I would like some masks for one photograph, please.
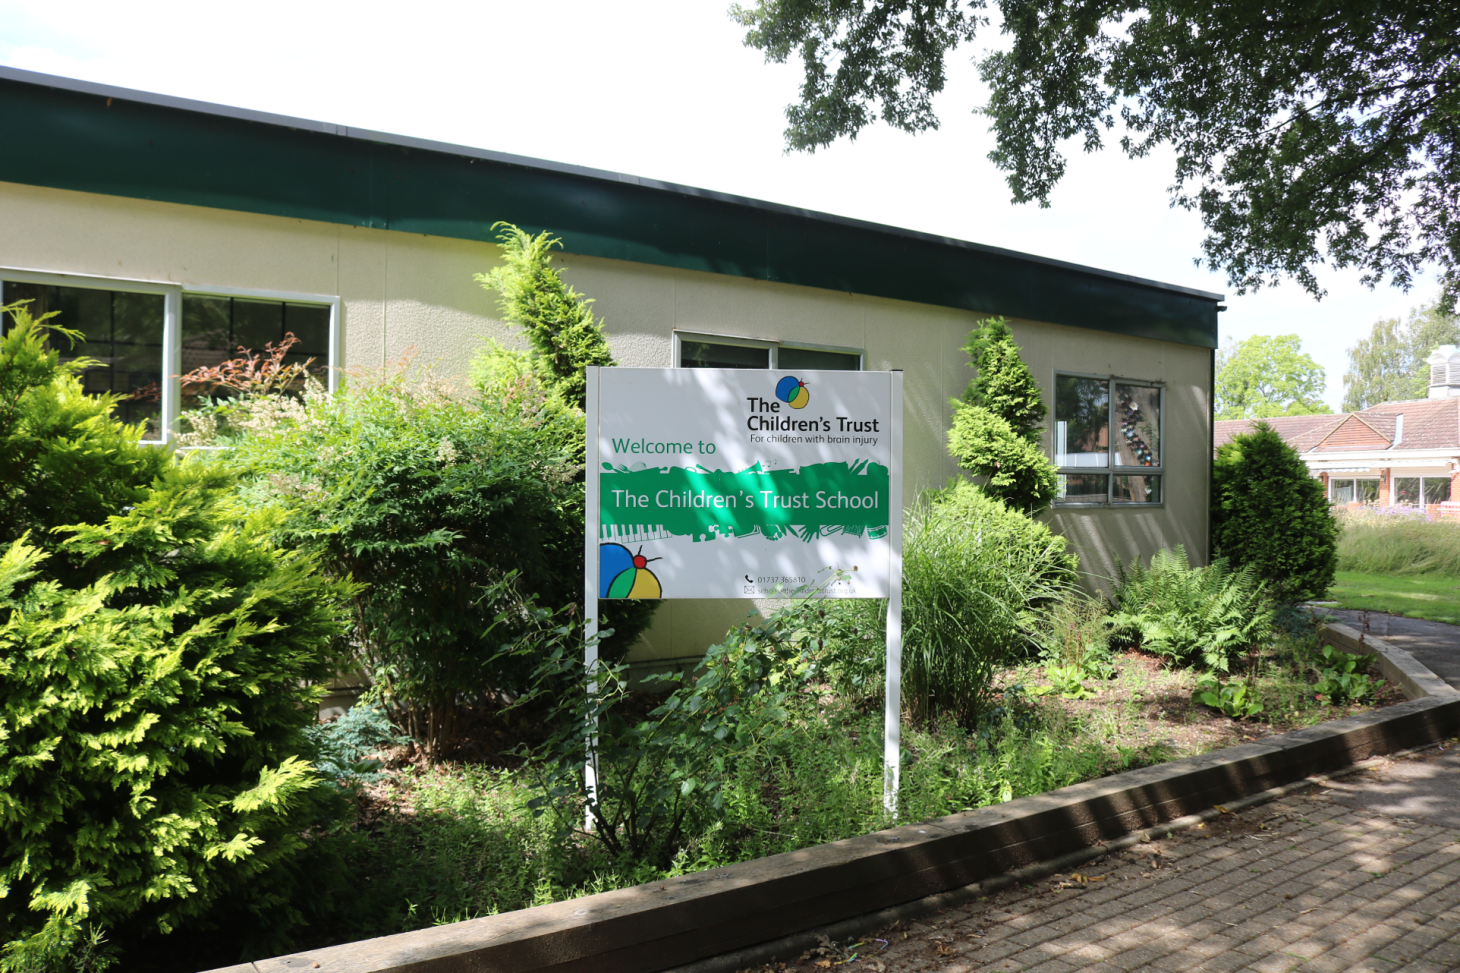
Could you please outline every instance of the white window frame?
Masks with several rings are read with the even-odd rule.
[[[1413,509],[1422,510],[1430,505],[1423,500],[1425,493],[1425,481],[1442,481],[1448,484],[1454,484],[1450,474],[1420,474],[1410,475],[1400,472],[1400,468],[1391,468],[1390,477],[1390,499],[1389,506],[1411,506],[1406,504],[1400,504],[1395,498],[1398,479],[1414,479],[1419,481],[1420,485],[1419,491],[1420,501]],[[1339,477],[1346,479],[1351,477]]]
[[[742,347],[763,348],[769,350],[767,370],[780,370],[779,354],[780,348],[814,351],[820,351],[858,356],[858,371],[866,371],[866,354],[864,349],[818,343],[758,338],[744,336],[676,329],[672,332],[672,368],[688,367],[682,365],[682,345],[684,341],[709,343]]]
[[[165,445],[175,439],[180,405],[180,383],[176,378],[180,373],[182,335],[182,303],[184,295],[240,298],[328,306],[330,310],[326,371],[329,392],[337,391],[341,337],[341,298],[337,295],[217,286],[192,285],[135,278],[97,276],[0,266],[0,284],[7,280],[19,283],[138,293],[160,294],[164,296],[164,314],[161,411],[161,438],[141,440],[150,445]],[[0,303],[4,303],[4,294],[0,291]]]
[[[1375,483],[1376,503],[1379,492],[1379,485],[1381,481],[1381,477],[1377,475],[1365,475],[1345,474],[1337,476],[1330,475],[1327,493],[1328,501],[1332,504],[1338,502],[1333,499],[1333,491],[1335,483],[1340,480],[1354,482],[1354,492],[1357,497],[1357,481],[1366,481]],[[1346,504],[1353,504],[1362,505],[1359,501],[1355,500],[1346,502]],[[1393,486],[1391,477],[1391,506]]]
[[[1104,502],[1066,502],[1056,499],[1052,506],[1062,509],[1096,508],[1103,509],[1151,509],[1165,507],[1169,475],[1164,466],[1167,450],[1166,433],[1168,396],[1166,382],[1108,374],[1086,373],[1055,369],[1051,383],[1050,436],[1049,454],[1052,462],[1057,462],[1057,381],[1064,377],[1099,380],[1107,382],[1107,464],[1102,467],[1057,467],[1060,475],[1104,474],[1107,479],[1107,494]],[[1158,405],[1159,414],[1158,433],[1160,441],[1160,466],[1119,466],[1114,412],[1117,385],[1157,389],[1159,394]],[[1144,475],[1161,477],[1161,501],[1144,503],[1114,502],[1114,478],[1122,475]]]

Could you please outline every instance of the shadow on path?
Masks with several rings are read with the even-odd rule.
[[[1421,663],[1454,688],[1460,689],[1460,626],[1422,620],[1384,613],[1324,608],[1323,613],[1365,632],[1364,617],[1367,614],[1367,632],[1411,654]]]

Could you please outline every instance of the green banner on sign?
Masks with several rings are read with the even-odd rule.
[[[835,533],[881,537],[888,531],[889,470],[880,464],[860,461],[819,463],[792,469],[764,470],[758,464],[737,473],[690,467],[668,467],[633,470],[604,463],[600,478],[600,523],[628,530],[653,531],[702,540],[759,533],[771,541],[788,536],[807,541]]]

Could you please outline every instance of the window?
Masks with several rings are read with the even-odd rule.
[[[126,423],[146,423],[145,439],[161,439],[165,296],[160,293],[142,293],[4,281],[3,303],[29,300],[28,310],[35,316],[57,311],[54,323],[83,332],[84,340],[73,345],[63,339],[54,342],[63,363],[84,357],[98,362],[79,375],[84,389],[91,394],[114,393],[122,397],[115,414]]]
[[[182,303],[182,329],[181,374],[202,367],[216,365],[239,354],[239,347],[261,352],[268,344],[279,344],[291,333],[298,339],[284,359],[285,364],[300,363],[314,359],[311,369],[322,375],[329,360],[330,306],[324,305],[219,296],[185,294]],[[183,388],[181,408],[191,408],[196,404],[198,389]]]
[[[850,349],[817,348],[793,346],[767,340],[710,335],[692,335],[676,331],[678,368],[736,368],[792,370],[862,370],[863,353]]]
[[[1057,505],[1147,505],[1163,503],[1162,432],[1162,386],[1106,377],[1055,375],[1054,460],[1060,471]]]
[[[1333,504],[1376,503],[1379,495],[1379,482],[1377,478],[1368,479],[1360,478],[1330,479],[1330,499]]]
[[[1428,505],[1450,501],[1451,480],[1447,475],[1439,477],[1394,477],[1391,504],[1401,506],[1418,506],[1422,503]]]
[[[322,378],[333,358],[338,306],[336,298],[222,289],[193,292],[174,284],[122,281],[18,271],[0,271],[0,304],[28,300],[32,314],[59,312],[55,322],[83,333],[85,341],[57,343],[64,362],[83,357],[96,361],[80,374],[84,390],[92,394],[112,393],[120,397],[115,413],[126,422],[145,424],[145,441],[162,442],[178,410],[196,404],[195,390],[180,390],[177,376],[201,366],[214,365],[237,355],[239,346],[258,351],[292,333],[299,339],[285,362],[302,362],[313,357]]]

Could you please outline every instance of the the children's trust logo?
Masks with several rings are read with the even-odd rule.
[[[776,395],[778,399],[789,404],[794,409],[804,408],[809,402],[809,393],[803,382],[792,376],[787,376],[780,379],[776,387]]]

